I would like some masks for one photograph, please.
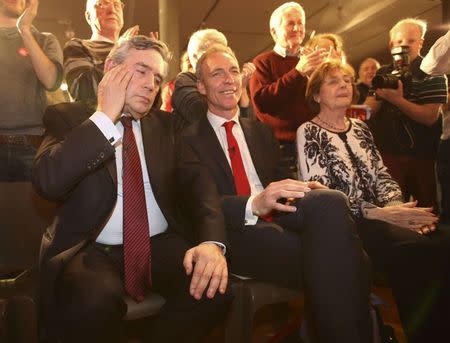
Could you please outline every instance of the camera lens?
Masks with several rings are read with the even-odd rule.
[[[380,88],[384,88],[397,89],[398,87],[398,80],[397,76],[390,74],[386,74],[388,75],[377,75],[373,78],[372,82],[372,86],[376,89]]]

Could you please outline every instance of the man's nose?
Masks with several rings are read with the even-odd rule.
[[[155,84],[155,79],[154,75],[150,73],[150,74],[146,79],[144,86],[144,88],[150,91],[152,91],[154,90],[156,85]]]

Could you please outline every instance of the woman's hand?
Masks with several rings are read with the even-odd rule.
[[[394,206],[373,209],[367,219],[376,219],[384,221],[397,226],[415,231],[421,234],[425,234],[435,230],[438,218],[432,211],[432,207],[416,207],[418,201],[414,201]]]

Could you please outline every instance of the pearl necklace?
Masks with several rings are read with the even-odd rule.
[[[320,116],[316,116],[316,117],[322,125],[323,124],[328,127],[335,131],[343,131],[347,130],[348,120],[346,117],[344,120],[344,128],[341,128],[337,127],[334,125],[323,120]]]

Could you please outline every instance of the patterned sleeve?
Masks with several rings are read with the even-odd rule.
[[[376,146],[371,132],[366,123],[362,122],[358,122],[363,130],[363,133],[366,137],[367,147],[370,152],[372,157],[371,161],[376,172],[375,181],[375,194],[377,203],[375,204],[378,206],[383,207],[389,204],[398,203],[403,203],[403,197],[399,184],[392,178],[383,162],[381,155]]]
[[[69,92],[74,100],[86,100],[96,98],[97,91],[97,87],[103,75],[103,64],[99,64],[95,62],[93,57],[90,53],[89,50],[84,47],[81,39],[71,39],[66,45],[64,49],[64,72],[65,74]]]

